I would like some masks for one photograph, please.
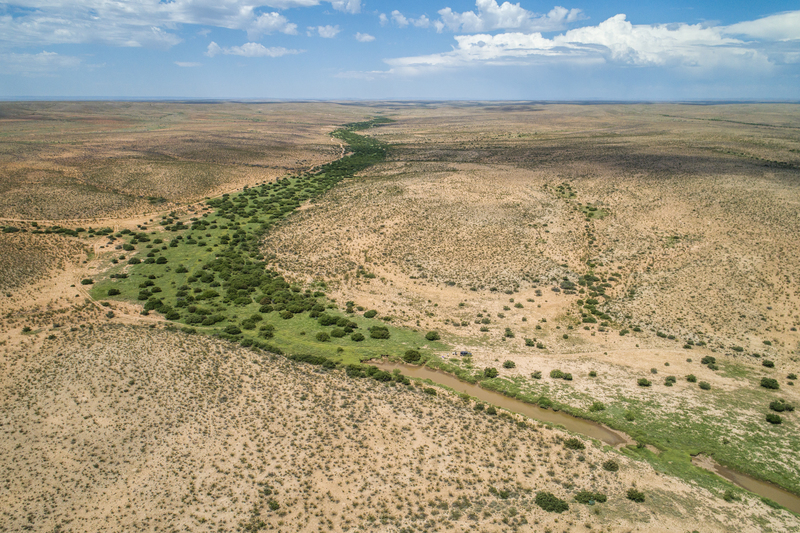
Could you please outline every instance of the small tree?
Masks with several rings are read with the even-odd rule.
[[[425,336],[426,340],[431,341],[435,341],[440,339],[440,335],[435,331],[430,331]]]
[[[514,361],[508,360],[503,363],[503,368],[510,369],[515,368],[516,365]]]
[[[485,378],[493,378],[498,377],[499,373],[496,369],[491,367],[486,367],[488,368],[485,368],[483,373]]]

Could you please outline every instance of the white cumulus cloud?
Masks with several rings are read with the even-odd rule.
[[[81,59],[73,56],[66,56],[53,52],[43,51],[37,54],[23,53],[0,53],[0,72],[7,74],[12,74],[26,76],[50,76],[67,69],[73,69],[79,67],[82,63]]]
[[[588,63],[624,64],[634,66],[700,68],[739,68],[754,72],[768,70],[778,63],[796,62],[800,57],[800,46],[794,43],[800,39],[800,31],[794,23],[800,16],[800,12],[789,12],[727,26],[709,26],[701,24],[668,24],[634,25],[621,13],[596,25],[576,28],[550,38],[544,37],[541,32],[461,35],[455,37],[456,45],[452,51],[421,56],[405,57],[386,60],[394,73],[416,73],[426,70],[486,64],[518,64],[579,62]]]
[[[201,66],[202,64],[198,62],[186,62],[176,61],[174,62],[177,66],[186,68],[197,67]]]
[[[356,40],[360,42],[370,42],[375,40],[375,37],[369,34],[358,32],[355,35]]]
[[[177,32],[181,25],[198,25],[207,27],[246,31],[250,39],[266,34],[279,32],[289,34],[297,34],[297,26],[278,11],[291,8],[300,8],[320,5],[321,0],[134,0],[127,1],[110,0],[13,0],[3,6],[14,5],[13,17],[7,8],[0,7],[0,44],[7,47],[38,46],[53,44],[99,43],[115,46],[168,48],[183,41]],[[325,0],[334,9],[348,13],[360,13],[361,0]]]
[[[217,43],[212,41],[207,47],[206,56],[213,57],[220,54],[227,55],[233,55],[247,57],[278,57],[286,55],[302,53],[302,50],[289,49],[282,47],[265,47],[259,43],[249,42],[241,46],[225,47],[220,47]]]
[[[575,22],[584,18],[582,11],[578,9],[568,9],[558,6],[546,14],[542,15],[526,10],[518,4],[512,4],[506,1],[500,4],[495,0],[476,0],[477,12],[469,11],[461,13],[455,12],[449,7],[438,11],[443,27],[455,32],[472,33],[490,31],[501,29],[515,29],[523,31],[557,31],[565,28],[568,23]]]
[[[334,38],[341,30],[338,25],[334,26],[330,25],[324,25],[326,26],[308,27],[307,33],[309,36],[317,34],[321,37],[326,38]]]

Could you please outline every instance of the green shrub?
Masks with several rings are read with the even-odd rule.
[[[766,419],[769,423],[777,425],[782,423],[782,419],[779,415],[772,413],[770,413],[766,415]]]
[[[535,342],[534,340],[529,338],[525,338],[525,345],[530,347],[534,347],[536,343]]]
[[[785,411],[790,412],[794,411],[794,407],[790,404],[787,403],[783,400],[779,399],[774,401],[769,404],[769,408],[774,411],[779,412],[783,412]]]
[[[572,437],[564,441],[564,446],[569,449],[576,450],[585,450],[585,445],[581,439],[574,437]]]
[[[489,378],[493,378],[498,377],[499,373],[496,369],[491,367],[488,367],[484,369],[483,373],[484,377]]]
[[[284,310],[279,313],[279,315],[281,318],[286,320],[291,319],[294,315],[291,311],[287,310]]]
[[[542,396],[538,398],[537,403],[541,408],[546,409],[551,408],[553,404],[552,400],[544,396]]]
[[[316,340],[320,342],[327,342],[331,339],[330,338],[329,334],[325,332],[318,332],[316,335]]]
[[[763,360],[762,362],[762,366],[769,368],[774,368],[774,362],[770,360]]]
[[[427,387],[423,389],[423,393],[433,396],[437,396],[437,392],[435,388],[429,387]]]
[[[237,335],[241,334],[241,332],[240,328],[234,325],[229,325],[229,326],[224,327],[223,332],[229,335]]]
[[[387,327],[383,326],[373,326],[369,328],[370,337],[374,339],[390,339],[390,333]]]
[[[699,388],[703,390],[709,390],[711,389],[711,385],[708,382],[702,381],[698,383]]]
[[[595,371],[590,371],[589,373],[589,377],[595,377],[597,376],[597,372]]]
[[[605,410],[606,407],[602,402],[598,401],[594,401],[590,407],[589,406],[589,411],[594,412]]]
[[[87,279],[83,279],[79,282],[83,285],[89,285],[94,283],[93,279],[89,278],[85,278]]]
[[[550,376],[551,378],[556,379],[562,379],[564,375],[564,374],[561,370],[556,369],[552,370],[551,369]]]
[[[510,369],[515,368],[516,366],[515,362],[510,360],[508,360],[503,363],[503,368]]]
[[[564,501],[549,492],[537,492],[535,499],[535,503],[545,511],[550,512],[561,513],[569,509],[569,505]]]
[[[639,380],[638,378],[637,384],[641,387],[649,387],[651,386],[651,382],[645,378],[640,378]]]
[[[353,332],[350,337],[352,341],[356,342],[360,342],[364,340],[365,340],[365,336],[362,333],[358,332]]]
[[[697,378],[694,374],[690,374],[686,376],[687,383],[688,382],[693,383],[697,382]]]
[[[475,411],[482,411],[485,409],[485,405],[482,403],[476,403],[475,407],[474,408]]]
[[[421,359],[421,355],[419,351],[411,349],[407,350],[403,356],[403,360],[408,363],[417,363]]]
[[[572,381],[573,378],[571,373],[563,373],[562,379],[566,380],[567,381]]]
[[[514,336],[514,334],[511,329],[507,327],[508,328],[505,328],[504,336],[508,338],[513,338]]]
[[[435,331],[430,331],[425,336],[426,340],[431,341],[435,341],[440,339],[440,335]]]
[[[497,413],[497,411],[495,407],[494,406],[490,406],[486,409],[486,413],[490,415],[496,415]]]
[[[245,330],[251,330],[255,329],[256,325],[256,322],[251,319],[244,319],[241,324],[241,328]]]
[[[791,380],[797,380],[797,375],[794,373],[789,373],[786,378],[786,379]]]
[[[619,463],[613,460],[614,459],[608,459],[610,460],[604,462],[603,465],[603,470],[607,471],[608,472],[618,472],[619,470]]]
[[[379,313],[375,310],[369,310],[365,312],[363,316],[366,318],[373,318]]]
[[[576,493],[574,497],[578,503],[586,504],[590,504],[594,502],[603,503],[607,502],[607,498],[605,494],[583,490]]]
[[[760,385],[765,388],[775,390],[779,389],[779,384],[776,380],[772,378],[768,378],[764,377],[765,378],[761,378]]]
[[[108,296],[120,295],[120,290],[116,288],[112,288],[108,290]]]
[[[535,379],[541,379],[542,375],[541,371],[534,371],[531,375],[532,378]]]
[[[634,488],[630,488],[627,492],[626,497],[630,500],[639,503],[643,503],[645,500],[645,494],[642,492]]]

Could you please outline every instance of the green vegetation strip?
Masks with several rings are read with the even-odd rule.
[[[94,283],[91,294],[97,300],[113,298],[144,304],[144,313],[157,312],[188,333],[206,333],[250,347],[255,347],[317,364],[350,365],[384,355],[400,355],[410,348],[427,353],[431,350],[448,350],[450,346],[425,339],[423,332],[392,327],[368,311],[365,316],[349,301],[343,314],[335,303],[326,299],[324,282],[317,282],[305,287],[291,284],[269,267],[269,260],[260,253],[260,245],[274,225],[287,217],[305,202],[316,198],[347,178],[385,158],[386,145],[354,132],[389,121],[385,118],[347,125],[331,134],[349,145],[351,154],[311,172],[206,201],[211,210],[187,221],[179,220],[175,212],[162,216],[159,230],[124,231],[110,236],[122,249],[107,277]]]

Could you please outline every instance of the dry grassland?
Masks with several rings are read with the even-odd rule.
[[[189,104],[2,103],[0,107],[0,218],[113,220],[109,227],[135,229],[161,211],[332,160],[342,149],[326,135],[335,125],[383,113],[398,121],[366,132],[391,145],[390,159],[306,205],[266,235],[264,252],[289,280],[324,280],[338,303],[351,300],[397,326],[440,331],[444,341],[475,354],[459,367],[477,372],[490,365],[526,394],[542,395],[635,434],[663,442],[704,433],[696,449],[740,464],[741,456],[794,491],[799,489],[795,413],[785,413],[783,426],[766,425],[763,412],[777,395],[798,406],[800,398],[783,376],[799,372],[800,194],[800,111],[797,106],[587,106],[390,104]],[[798,531],[797,517],[735,490],[739,501],[725,502],[717,481],[700,486],[658,473],[632,449],[624,455],[587,442],[585,451],[564,448],[565,432],[478,411],[455,395],[349,378],[214,340],[165,330],[158,316],[141,317],[136,304],[92,302],[80,279],[102,273],[115,251],[103,239],[20,233],[0,234],[0,531],[253,531],[262,525],[271,531],[693,531]],[[563,515],[547,514],[532,502],[537,491],[549,491],[571,503]],[[602,299],[608,318],[584,324],[578,300]],[[610,501],[589,508],[572,500],[581,488],[605,493]],[[761,376],[780,379],[779,393],[757,388]],[[633,483],[648,496],[644,505],[624,497]],[[590,272],[599,278],[594,285],[562,289]],[[572,383],[547,377],[555,367],[574,374]],[[705,392],[684,380],[689,372],[712,386]],[[714,354],[721,370],[698,365],[701,357]],[[617,474],[599,466],[610,457],[622,466]],[[671,389],[661,383],[669,373],[681,377]],[[588,412],[594,400],[607,404],[601,414]],[[654,380],[650,389],[635,385],[644,376]]]
[[[659,474],[614,452],[602,450],[587,441],[585,450],[568,450],[562,442],[569,436],[558,430],[478,412],[455,396],[425,394],[421,387],[387,386],[371,380],[347,379],[339,370],[328,373],[212,340],[145,328],[106,326],[59,333],[56,339],[40,341],[38,349],[20,345],[5,349],[0,424],[0,528],[9,531],[257,531],[555,531],[588,530],[621,531],[684,531],[702,522],[704,531],[786,530],[798,527],[795,516],[774,512],[752,497],[729,504],[707,491]],[[571,503],[564,514],[546,513],[532,502],[538,491],[549,491]],[[609,502],[591,507],[573,502],[572,494],[584,489],[606,494]],[[633,484],[647,495],[647,505],[630,502],[624,494]],[[607,472],[600,464],[610,459],[620,464],[620,472]]]
[[[607,282],[612,316],[623,326],[639,325],[648,333],[635,341],[657,347],[674,346],[653,336],[658,330],[684,341],[704,341],[724,353],[733,345],[786,362],[797,356],[800,283],[800,206],[797,176],[800,165],[800,132],[797,106],[662,106],[527,106],[403,109],[403,120],[370,133],[391,145],[393,160],[332,192],[323,202],[299,213],[265,245],[288,274],[307,279],[322,278],[339,284],[342,299],[358,301],[404,323],[444,329],[467,345],[485,337],[500,341],[505,327],[511,327],[517,338],[504,340],[521,349],[524,338],[538,337],[535,325],[542,317],[551,320],[577,315],[576,300],[585,296],[551,292],[565,276],[573,281],[591,268]],[[558,352],[597,351],[589,332],[578,330],[572,343],[555,342]],[[477,313],[492,317],[489,335],[480,335]],[[585,219],[586,206],[596,207],[604,216]],[[378,277],[371,280],[357,275],[359,266]]]
[[[29,102],[0,102],[0,219],[66,220],[86,220],[136,216],[263,182],[286,174],[299,172],[335,158],[342,149],[326,135],[339,124],[364,117],[363,110],[333,104],[235,103]]]

